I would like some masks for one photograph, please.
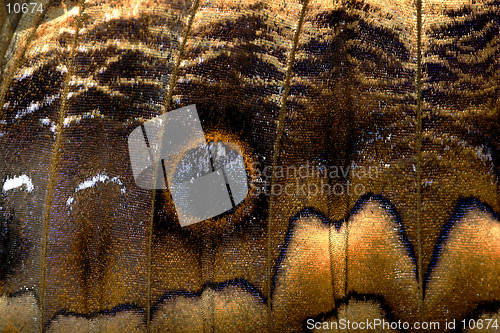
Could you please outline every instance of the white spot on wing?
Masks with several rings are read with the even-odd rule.
[[[86,180],[78,185],[76,189],[75,188],[75,193],[92,187],[97,185],[99,182],[104,183],[108,181],[118,184],[120,187],[120,192],[124,194],[125,192],[126,194],[126,189],[121,180],[118,176],[114,177],[110,179],[108,175],[104,172]],[[70,207],[74,201],[74,197],[70,196],[66,201],[66,205]]]
[[[109,180],[109,178],[105,173],[94,176],[93,178],[85,180],[84,182],[80,183],[75,191],[76,192],[95,186],[98,182],[104,182],[107,180]]]
[[[59,94],[55,94],[57,95],[46,96],[43,100],[42,102],[38,101],[32,101],[30,105],[28,107],[17,112],[15,118],[18,119],[26,115],[26,114],[30,114],[37,110],[42,106],[51,105],[54,100],[59,97]]]
[[[26,185],[27,192],[31,192],[34,188],[34,186],[30,177],[25,174],[11,178],[7,177],[7,178],[4,183],[3,188],[4,192]]]

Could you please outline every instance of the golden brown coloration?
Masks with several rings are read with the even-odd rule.
[[[329,321],[380,319],[391,321],[439,321],[443,332],[445,320],[497,319],[500,306],[500,234],[498,188],[500,136],[498,117],[500,105],[500,3],[496,0],[399,1],[375,0],[242,1],[234,0],[154,1],[49,1],[43,1],[45,12],[32,18],[22,15],[15,31],[5,20],[5,8],[1,8],[0,155],[0,289],[0,331],[203,332],[235,332],[305,331],[308,319]],[[231,212],[186,228],[179,227],[168,191],[148,191],[135,186],[126,143],[130,131],[156,115],[196,103],[204,131],[216,141],[229,141],[241,146],[253,194]]]

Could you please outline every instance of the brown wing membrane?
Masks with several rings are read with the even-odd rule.
[[[429,331],[450,331],[445,322],[497,321],[500,304],[500,233],[498,192],[500,77],[499,47],[500,5],[497,0],[471,1],[306,0],[302,1],[89,1],[44,1],[44,14],[18,17],[21,29],[4,22],[7,14],[0,11],[0,42],[1,65],[0,108],[0,331],[53,332],[203,332],[342,331],[342,322],[406,322],[410,327],[376,326],[372,331],[417,331],[416,322],[437,322]],[[133,177],[127,141],[130,132],[151,118],[195,103],[208,142],[233,142],[243,155],[250,191],[244,202],[224,214],[187,227],[180,227],[170,191],[139,189]],[[459,327],[473,333],[478,327]]]

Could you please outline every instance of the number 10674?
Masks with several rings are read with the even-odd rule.
[[[489,331],[493,329],[495,329],[495,330],[499,328],[498,319],[494,318],[496,319],[481,319],[473,320],[475,319],[465,320],[465,319],[461,321],[463,329],[478,329],[480,330],[485,329]]]
[[[21,4],[17,3],[12,4],[8,3],[6,5],[7,12],[8,14],[15,13],[15,14],[20,13],[29,13],[29,12],[33,13],[37,11],[42,13],[43,11],[42,3],[37,3],[34,2],[30,3],[25,3]]]

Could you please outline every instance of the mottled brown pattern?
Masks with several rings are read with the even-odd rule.
[[[235,1],[227,0],[161,1],[48,1],[44,1],[45,14],[31,18],[21,17],[15,32],[0,11],[0,66],[0,185],[0,330],[10,332],[240,332],[307,331],[307,319],[364,321],[376,318],[391,321],[439,321],[443,332],[445,321],[484,318],[500,319],[500,237],[498,185],[500,136],[498,117],[500,105],[500,3],[495,0],[398,1],[376,0]],[[135,185],[128,156],[127,137],[134,128],[156,115],[196,103],[204,131],[214,140],[230,140],[242,146],[255,190],[279,186],[289,192],[271,196],[262,194],[245,201],[236,211],[181,229],[168,192],[142,190]],[[322,169],[334,166],[352,171],[375,170],[375,174],[317,174],[276,176],[281,167]],[[303,187],[326,186],[351,189],[350,194],[303,192]],[[16,178],[26,180],[22,186],[11,187],[9,181]]]

